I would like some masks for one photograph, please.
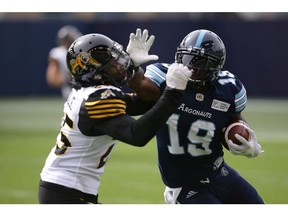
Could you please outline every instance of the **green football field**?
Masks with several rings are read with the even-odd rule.
[[[32,98],[24,98],[0,99],[0,204],[37,204],[37,196],[39,175],[50,149],[54,146],[56,137],[59,130],[63,107],[63,101],[59,98]],[[288,204],[288,198],[288,111],[288,100],[271,100],[249,99],[248,104],[244,114],[251,127],[255,130],[259,141],[265,152],[257,158],[251,159],[240,156],[235,156],[226,151],[225,160],[253,185],[268,204]],[[100,202],[107,204],[162,204],[164,187],[158,171],[155,138],[148,145],[142,148],[133,147],[119,142],[108,162],[100,187]]]

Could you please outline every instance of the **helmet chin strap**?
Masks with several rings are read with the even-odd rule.
[[[204,81],[199,82],[191,80],[189,80],[187,84],[187,87],[190,88],[191,88],[197,92],[203,93],[207,91],[212,85],[212,83],[211,85],[209,81],[209,83]]]
[[[129,82],[129,80],[133,78],[135,74],[135,68],[130,66],[129,67],[127,70],[124,71],[127,71],[127,74],[125,78],[120,81],[118,81],[116,80],[117,76],[113,77],[106,76],[108,81],[109,78],[110,84],[111,84],[116,86],[120,88]],[[121,75],[121,72],[120,73]]]
[[[189,81],[191,87],[196,90],[197,89],[203,88],[205,86],[206,82],[206,81],[199,80],[195,80],[190,78]]]
[[[217,78],[217,76],[218,72],[211,72],[209,77],[208,77],[204,80],[191,79],[191,77],[189,80],[187,84],[190,87],[197,91],[202,92],[203,92],[207,90],[212,86],[214,82]]]

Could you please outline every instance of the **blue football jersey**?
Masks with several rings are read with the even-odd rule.
[[[230,122],[233,115],[245,109],[247,98],[245,88],[239,79],[231,73],[227,71],[220,71],[217,79],[214,83],[204,94],[197,92],[188,86],[184,94],[181,104],[170,117],[164,126],[156,134],[157,142],[159,167],[163,181],[167,186],[172,188],[179,187],[192,182],[199,182],[199,180],[212,175],[219,165],[219,159],[223,157],[223,149],[221,141],[223,128]],[[165,79],[169,64],[157,63],[156,64],[148,65],[145,74],[145,76],[152,80],[163,91],[166,85]]]

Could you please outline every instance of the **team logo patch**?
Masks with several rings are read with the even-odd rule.
[[[227,112],[230,106],[230,105],[229,103],[214,99],[212,103],[211,108],[217,110],[225,112]]]
[[[108,90],[104,91],[101,95],[101,99],[106,99],[111,96],[115,96],[115,95],[111,90]]]
[[[197,194],[199,192],[195,191],[189,191],[187,195],[186,194],[186,199],[187,199]]]
[[[201,182],[199,183],[205,184],[209,184],[210,183],[210,179],[206,177],[205,181],[204,179],[199,181]]]
[[[200,93],[197,93],[195,98],[197,99],[195,100],[202,101],[204,100],[204,95]]]
[[[222,167],[221,172],[222,177],[223,176],[227,176],[229,174],[228,170],[224,167]]]
[[[69,63],[70,63],[72,73],[78,75],[83,75],[82,72],[82,70],[88,70],[88,66],[92,66],[91,65],[97,68],[101,66],[101,63],[97,61],[92,58],[90,53],[83,53],[85,52],[81,53],[75,58],[77,59],[71,59]]]

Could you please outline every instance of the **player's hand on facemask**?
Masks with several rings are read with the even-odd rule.
[[[228,140],[227,144],[228,144],[230,152],[235,155],[243,155],[249,158],[252,158],[257,156],[261,153],[263,152],[261,145],[258,143],[257,138],[255,133],[251,128],[247,128],[247,129],[250,134],[250,138],[251,139],[247,140],[243,137],[237,134],[236,133],[235,138],[241,142],[241,145],[238,145],[234,143],[230,140]]]
[[[149,55],[148,53],[155,40],[155,35],[151,35],[148,39],[148,31],[149,30],[145,29],[142,34],[141,29],[138,28],[136,31],[136,35],[133,33],[130,34],[130,39],[126,50],[129,54],[134,64],[134,67],[137,67],[142,64],[153,60],[158,60],[158,56],[156,55]]]
[[[166,83],[168,87],[175,89],[181,90],[185,90],[187,83],[192,74],[191,70],[190,70],[185,66],[182,64],[178,63],[174,63],[172,64],[171,64],[166,75]]]

